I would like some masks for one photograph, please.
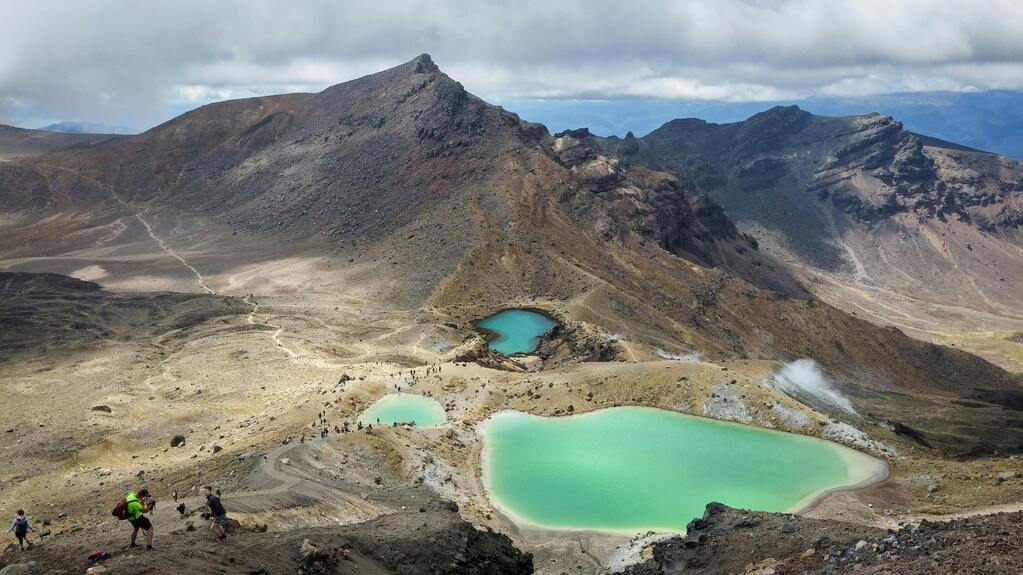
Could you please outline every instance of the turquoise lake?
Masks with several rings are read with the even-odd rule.
[[[675,412],[643,407],[620,407],[566,417],[546,418],[518,412],[500,412],[479,427],[483,438],[483,480],[493,505],[519,524],[543,528],[635,532],[650,530],[681,531],[691,519],[702,516],[706,503],[717,501],[733,507],[775,512],[796,511],[830,490],[855,486],[887,475],[886,463],[847,447],[815,438],[679,414]]]
[[[512,355],[518,353],[529,353],[535,350],[539,342],[539,338],[553,329],[558,324],[554,320],[540,313],[522,309],[508,309],[476,322],[478,326],[497,335],[488,343],[492,349],[504,355]]]
[[[433,399],[421,395],[404,393],[388,394],[375,402],[359,416],[359,421],[364,424],[381,425],[390,425],[397,423],[415,422],[417,427],[429,427],[441,425],[446,421],[446,414],[440,403]]]

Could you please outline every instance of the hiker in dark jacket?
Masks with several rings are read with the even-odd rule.
[[[226,540],[226,535],[225,526],[227,519],[227,512],[220,499],[219,495],[214,494],[211,486],[207,485],[202,488],[201,493],[206,498],[209,515],[211,532],[217,541]]]
[[[32,544],[27,539],[27,533],[30,531],[35,531],[30,524],[25,514],[24,510],[19,509],[17,512],[17,516],[12,523],[9,532],[14,532],[22,552],[25,548],[26,542],[31,549]]]
[[[130,491],[125,495],[126,507],[126,517],[133,528],[130,541],[130,548],[136,547],[136,540],[137,534],[140,529],[143,531],[146,541],[148,550],[152,550],[153,532],[153,528],[149,519],[142,514],[148,513],[153,509],[155,502],[151,498],[148,490],[143,488],[136,493]]]

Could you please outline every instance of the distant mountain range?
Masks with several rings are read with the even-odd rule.
[[[62,121],[62,122],[51,124],[41,128],[40,130],[52,132],[75,134],[100,134],[129,135],[137,133],[137,131],[129,128],[89,122]]]
[[[59,151],[87,147],[119,137],[113,134],[73,133],[26,129],[0,124],[0,157],[42,154]]]
[[[747,102],[639,99],[580,100],[576,99],[509,99],[496,102],[526,120],[545,124],[552,133],[586,126],[593,135],[623,137],[631,131],[635,136],[643,136],[672,120],[680,118],[697,118],[714,123],[738,122],[774,106],[795,105],[816,115],[845,117],[878,113],[896,118],[910,131],[974,148],[1023,159],[1023,92],[1005,90],[978,92],[925,92],[899,93],[859,97],[822,97],[794,100]],[[61,121],[38,129],[46,131],[75,134],[106,134],[127,135],[139,133],[136,129],[93,122]]]
[[[814,114],[829,116],[853,116],[874,113],[895,117],[913,132],[943,139],[974,148],[1023,159],[1023,91],[989,91],[974,93],[939,92],[900,93],[862,97],[826,97],[774,102],[736,102],[635,99],[597,100],[540,100],[518,99],[499,101],[502,106],[528,120],[543,123],[553,132],[583,127],[587,127],[594,135],[624,137],[630,130],[638,137],[649,133],[672,119],[693,117],[716,123],[738,122],[775,105],[795,105]]]

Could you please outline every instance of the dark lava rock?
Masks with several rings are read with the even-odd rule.
[[[112,409],[107,405],[99,405],[91,407],[91,410],[100,412],[111,413]]]
[[[173,437],[170,442],[171,447],[178,447],[184,445],[186,441],[185,435],[178,434]]]
[[[802,554],[806,549],[813,547],[823,534],[838,542],[854,544],[859,540],[883,534],[881,529],[825,520],[803,518],[786,514],[776,514],[734,509],[718,503],[707,504],[703,518],[690,521],[687,538],[676,537],[654,545],[653,559],[624,571],[629,575],[672,575],[681,573],[703,575],[744,572],[746,566],[768,559]]]
[[[626,575],[645,575],[761,573],[829,575],[869,574],[902,575],[937,573],[957,575],[1023,573],[1023,546],[1018,545],[1023,531],[1023,512],[994,514],[940,523],[926,522],[892,531],[840,522],[789,515],[744,511],[711,503],[702,519],[689,523],[690,534],[685,538],[677,537],[654,545],[654,559],[627,569]],[[698,538],[693,537],[693,529],[700,531]],[[750,528],[738,528],[745,524],[753,524]]]
[[[792,561],[792,567],[815,574],[844,575],[853,573],[903,575],[922,573],[937,573],[953,575],[992,575],[1006,573],[1023,573],[1023,547],[1019,543],[1023,530],[1023,512],[979,516],[945,522],[923,522],[869,539],[833,547],[812,566],[804,562],[798,566]]]

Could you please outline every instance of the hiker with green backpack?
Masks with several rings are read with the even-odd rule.
[[[155,500],[151,498],[147,489],[143,488],[136,493],[129,491],[113,510],[112,514],[120,520],[127,520],[133,527],[130,542],[130,548],[135,548],[138,531],[142,530],[145,536],[147,550],[152,550],[153,530],[150,520],[142,514],[151,512],[155,507]]]

